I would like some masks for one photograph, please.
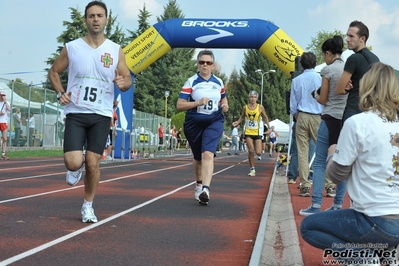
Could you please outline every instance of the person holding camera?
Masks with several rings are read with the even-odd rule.
[[[329,209],[334,210],[342,208],[343,200],[346,189],[346,182],[341,182],[335,190],[335,186],[325,173],[326,171],[326,159],[329,146],[337,143],[342,125],[342,117],[346,103],[347,95],[337,95],[335,88],[338,80],[343,72],[344,62],[341,58],[344,44],[342,36],[336,36],[326,40],[321,47],[323,59],[327,65],[321,70],[320,74],[322,77],[322,84],[320,89],[312,93],[316,101],[325,106],[321,118],[321,122],[318,130],[316,146],[316,154],[313,167],[313,178],[312,201],[311,206],[305,209],[300,210],[300,215],[306,216],[320,212],[320,208],[323,200],[323,187],[326,187],[326,195],[330,197],[334,197],[334,201],[333,206]]]

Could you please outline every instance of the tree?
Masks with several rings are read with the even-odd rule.
[[[232,122],[237,120],[240,117],[243,105],[245,104],[248,98],[246,93],[244,93],[244,88],[240,80],[239,73],[234,68],[229,78],[228,83],[225,83],[226,94],[228,101],[229,106],[229,110],[226,115],[225,124],[225,129],[230,131]]]
[[[342,36],[345,41],[346,34],[340,31],[335,29],[333,32],[323,31],[325,30],[321,31],[318,32],[316,37],[312,37],[311,39],[311,43],[306,47],[306,50],[315,53],[317,61],[317,64],[321,64],[325,62],[324,61],[322,54],[321,47],[324,42],[325,41],[330,38],[331,38],[336,35],[341,36]],[[347,45],[344,41],[344,49],[342,50],[346,50]]]
[[[33,102],[37,102],[42,103],[46,101],[44,100],[48,100],[49,95],[46,95],[47,99],[44,98],[43,88],[33,84],[28,84],[24,82],[20,78],[16,78],[14,84],[14,93],[24,98],[25,99],[29,99]],[[8,84],[8,87],[11,88],[13,87],[13,84],[11,80]],[[11,100],[11,96],[9,99]],[[30,93],[30,97],[29,96]]]
[[[153,15],[146,9],[146,5],[144,4],[142,9],[139,10],[139,14],[138,16],[139,18],[138,23],[139,25],[137,30],[135,31],[127,30],[130,35],[129,40],[133,40],[135,39],[151,26],[148,22],[148,19]]]
[[[289,116],[286,111],[285,97],[286,91],[290,89],[290,79],[267,58],[256,49],[248,49],[244,54],[243,72],[240,75],[240,80],[244,89],[243,92],[241,106],[243,106],[248,103],[248,95],[249,91],[254,90],[261,94],[261,81],[262,77],[261,74],[254,72],[258,69],[265,71],[273,69],[277,71],[274,73],[264,75],[263,94],[263,105],[270,120],[279,119],[285,122],[289,122]],[[260,102],[260,97],[259,98],[259,104]]]
[[[158,114],[163,116],[165,111],[165,99],[164,92],[169,91],[167,110],[168,118],[177,113],[176,108],[176,104],[181,88],[186,80],[195,72],[195,61],[192,59],[194,55],[195,49],[191,48],[176,48],[169,51],[158,60],[136,76],[136,83],[134,104],[135,108],[141,111]],[[173,18],[183,18],[184,16],[181,11],[175,0],[169,0],[164,9],[163,14],[157,18],[158,23]],[[143,21],[140,22],[141,28],[135,33],[139,35],[146,30],[145,26],[150,26]],[[149,18],[144,15],[144,10],[139,14],[143,20]]]
[[[46,61],[47,65],[51,66],[59,55],[65,44],[73,40],[83,37],[87,34],[87,29],[84,22],[84,15],[76,8],[71,8],[71,21],[63,21],[63,26],[67,27],[57,38],[57,42],[61,44],[57,47],[56,51]],[[122,29],[117,22],[117,16],[113,16],[112,10],[110,10],[108,15],[109,21],[104,32],[106,37],[111,40],[121,45],[122,47],[128,43],[128,40],[126,39]],[[68,76],[65,70],[60,76],[65,91],[66,91]],[[52,89],[52,88],[46,75],[47,81],[43,88]],[[48,71],[49,67],[44,70]]]

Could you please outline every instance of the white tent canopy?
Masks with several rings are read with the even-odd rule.
[[[5,84],[6,83],[0,82],[0,91],[4,91],[5,92],[7,97],[7,101],[11,104],[12,104],[12,107],[28,108],[29,104],[29,101],[26,99],[20,96],[14,92],[13,94],[12,90]],[[34,102],[30,101],[30,108],[35,109],[41,109],[41,103]]]
[[[274,120],[270,122],[269,121],[270,126],[274,126],[276,131],[287,131],[288,133],[289,129],[289,125],[278,119],[276,119]]]

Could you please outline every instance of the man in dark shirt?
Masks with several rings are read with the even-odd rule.
[[[356,52],[350,56],[347,60],[344,67],[344,71],[337,83],[336,92],[341,95],[349,93],[348,96],[346,105],[342,120],[342,123],[351,116],[361,112],[359,108],[359,82],[365,73],[370,69],[372,64],[379,62],[379,58],[366,47],[366,42],[369,36],[369,31],[366,25],[359,21],[352,21],[349,26],[346,39],[348,49]]]

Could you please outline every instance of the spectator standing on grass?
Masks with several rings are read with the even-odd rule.
[[[158,134],[159,140],[158,147],[158,151],[160,151],[162,146],[163,146],[164,140],[164,132],[163,123],[161,122],[158,129]]]
[[[2,139],[2,150],[1,159],[7,160],[9,159],[7,155],[6,154],[7,143],[8,125],[8,114],[11,110],[10,104],[8,102],[6,98],[6,94],[3,90],[0,93],[0,130],[2,134],[1,141]]]
[[[176,146],[176,129],[175,125],[172,125],[171,129],[169,131],[169,137],[170,141],[169,146],[169,150],[175,150]]]
[[[26,120],[28,125],[29,131],[29,146],[32,147],[34,143],[35,124],[35,118],[33,113],[30,113],[30,115],[28,119]]]
[[[13,145],[18,147],[19,146],[19,142],[21,133],[21,122],[22,124],[20,108],[15,108],[15,111],[13,115],[14,131],[15,132],[14,141]]]

